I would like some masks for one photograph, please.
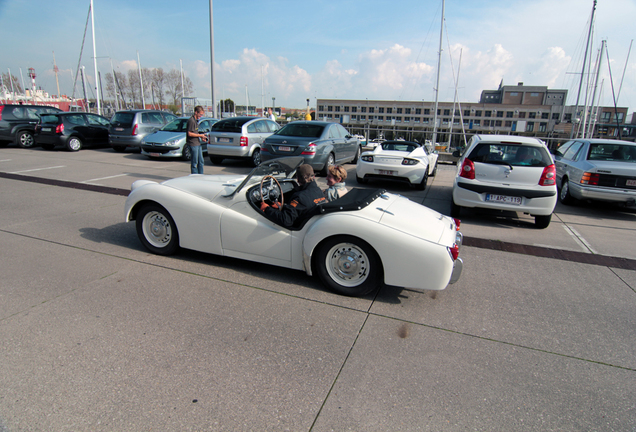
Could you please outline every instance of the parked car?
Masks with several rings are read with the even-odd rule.
[[[108,132],[110,124],[108,119],[97,114],[77,112],[60,112],[52,114],[41,114],[38,122],[36,125],[34,138],[36,144],[47,150],[52,150],[57,146],[62,146],[71,151],[78,151],[86,146],[90,146],[103,144],[108,145]]]
[[[115,113],[110,122],[109,137],[109,143],[116,152],[124,152],[128,146],[136,149],[141,147],[142,139],[149,134],[159,129],[178,117],[173,114],[155,110],[123,110]]]
[[[261,161],[261,148],[265,139],[273,133],[280,129],[280,125],[273,120],[257,117],[243,116],[241,117],[233,117],[220,120],[212,126],[208,148],[208,153],[213,164],[221,164],[224,159],[240,159],[249,160],[252,166],[258,166]]]
[[[12,143],[22,148],[30,148],[34,146],[35,142],[33,136],[35,131],[35,127],[41,114],[62,112],[62,110],[51,106],[31,105],[7,104],[0,104],[0,148]]]
[[[424,146],[416,142],[404,141],[384,141],[371,152],[364,152],[357,161],[356,170],[356,180],[360,183],[365,183],[369,180],[393,180],[402,181],[421,190],[425,189],[429,175],[429,156]]]
[[[276,158],[291,156],[303,156],[306,163],[311,165],[315,171],[319,171],[321,175],[326,176],[330,165],[348,163],[356,163],[362,150],[357,139],[353,136],[341,125],[337,123],[314,121],[296,121],[287,124],[264,141],[262,152],[262,160],[264,161]]]
[[[578,200],[597,200],[634,206],[636,202],[636,143],[618,140],[602,139],[576,139],[567,142],[553,151],[555,161],[557,184],[559,188],[559,199],[564,204],[571,204]]]
[[[125,205],[125,221],[136,221],[137,234],[142,244],[153,253],[161,255],[173,254],[181,247],[202,252],[234,257],[304,271],[309,275],[316,274],[328,288],[345,295],[361,296],[373,291],[384,283],[419,290],[440,290],[459,279],[463,264],[458,255],[463,240],[457,221],[403,197],[375,189],[355,188],[339,199],[316,207],[316,211],[290,228],[283,227],[269,220],[260,209],[261,202],[284,204],[298,185],[293,178],[296,170],[305,160],[302,156],[265,161],[247,176],[225,175],[204,175],[180,177],[160,183],[147,180],[135,180]]]
[[[474,135],[458,161],[458,169],[453,185],[451,207],[451,216],[458,217],[462,208],[482,208],[522,212],[534,216],[536,228],[545,228],[549,225],[557,200],[556,172],[554,162],[545,144],[540,139],[517,136],[494,135]],[[458,150],[454,156],[459,156]]]
[[[142,139],[141,148],[141,154],[153,158],[178,157],[184,160],[191,160],[191,150],[189,145],[186,145],[186,137],[187,123],[190,117],[182,117],[176,119],[162,127],[161,129],[150,134]],[[205,134],[209,135],[212,125],[218,121],[217,119],[203,117],[199,119],[198,128],[199,133]],[[201,143],[203,153],[207,154],[207,143]]]

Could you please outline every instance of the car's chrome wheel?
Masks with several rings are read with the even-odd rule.
[[[156,204],[148,204],[141,208],[137,216],[136,223],[138,236],[143,245],[153,253],[161,255],[170,255],[177,251],[179,244],[178,231],[173,219],[167,211],[162,207]]]
[[[326,162],[323,168],[320,173],[321,175],[326,177],[329,171],[329,167],[330,167],[335,164],[335,159],[334,154],[330,153],[327,158]]]
[[[367,294],[382,285],[382,269],[380,260],[375,251],[369,244],[362,240],[351,236],[339,236],[327,240],[320,245],[315,256],[316,272],[323,283],[333,290],[341,294],[352,296],[361,296]]]
[[[66,146],[69,151],[79,151],[82,147],[82,141],[78,137],[72,136],[74,137],[70,137],[68,141]]]
[[[566,177],[562,183],[559,194],[559,199],[563,205],[569,205],[573,204],[574,200],[569,191],[569,181]]]
[[[251,159],[251,163],[253,167],[259,166],[261,162],[261,154],[260,149],[255,149],[253,152]]]
[[[17,143],[19,147],[24,148],[32,148],[35,144],[35,142],[33,136],[30,132],[26,131],[23,131],[18,133],[17,139]]]

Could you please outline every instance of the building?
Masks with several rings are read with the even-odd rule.
[[[473,134],[508,134],[538,137],[555,144],[570,138],[572,127],[579,128],[582,122],[572,122],[574,107],[566,106],[567,90],[551,90],[544,86],[524,86],[522,82],[515,86],[506,86],[502,83],[497,90],[483,90],[479,102],[463,102],[455,104],[451,102],[439,102],[437,113],[438,124],[437,133],[437,142],[452,148],[460,146]],[[387,139],[401,138],[420,141],[433,138],[434,102],[424,101],[398,101],[317,99],[316,119],[341,123],[353,133],[361,134],[370,139],[381,136]],[[585,125],[594,129],[594,136],[618,136],[618,130],[624,123],[628,108],[598,107],[599,116],[587,116]]]

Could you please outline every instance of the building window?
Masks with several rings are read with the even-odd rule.
[[[377,116],[378,121],[382,121],[384,120],[384,116]]]
[[[393,112],[392,108],[388,107],[387,109],[386,107],[386,113],[388,114],[392,114],[392,110]]]
[[[327,114],[327,119],[330,120],[332,119],[332,114]]]
[[[414,124],[415,123],[420,123],[420,117],[413,117]]]
[[[559,113],[553,113],[552,116],[552,120],[559,121],[560,116]]]
[[[405,112],[403,113],[407,114],[411,114],[411,108],[405,108]]]
[[[367,111],[371,114],[374,113],[374,107],[369,107],[368,110],[370,111]]]
[[[397,108],[396,113],[398,114],[402,114],[402,108]]]
[[[624,113],[620,112],[621,113],[615,113],[613,117],[614,120],[612,121],[619,123],[623,121]]]
[[[340,114],[336,114],[335,113],[334,118],[339,119],[340,118]]]
[[[340,112],[340,107],[338,106],[335,107],[335,112]]]
[[[470,110],[466,109],[465,111],[464,109],[464,117],[466,117],[470,116]]]
[[[366,107],[361,107],[361,111],[362,113],[366,113]]]
[[[415,114],[417,115],[421,115],[422,112],[420,111],[422,111],[421,108],[416,108],[415,110]]]
[[[519,114],[519,118],[524,119],[522,118],[526,118],[526,112],[520,112]]]
[[[477,117],[481,117],[482,115],[482,111],[480,110],[476,110],[475,112],[475,116]]]
[[[378,111],[380,113],[384,113],[384,107],[380,107]]]
[[[571,120],[572,114],[568,113],[564,114],[564,121],[567,122],[571,122]]]
[[[513,112],[511,111],[507,111],[506,114],[506,118],[512,118],[513,116]]]
[[[539,95],[539,93],[537,92],[531,92],[530,96],[533,97],[538,97]]]
[[[402,122],[402,117],[394,117],[393,119],[398,123]]]
[[[502,111],[497,111],[496,116],[498,118],[503,118],[503,116],[504,112]]]
[[[546,112],[541,114],[541,119],[548,119],[549,117],[549,113]]]
[[[543,122],[541,122],[539,126],[539,132],[546,132],[547,127],[547,123]]]
[[[320,105],[318,108],[318,111],[324,111],[324,106]]]
[[[367,120],[366,119],[366,115],[360,115],[359,117],[361,121]]]
[[[481,120],[479,119],[475,120],[474,119],[473,125],[476,126],[480,126],[481,124]]]
[[[428,124],[430,119],[431,118],[425,117],[423,117],[422,122],[424,124]]]
[[[356,113],[357,111],[357,107],[352,107],[351,110],[351,112]]]
[[[450,109],[444,109],[444,115],[446,116],[450,115]]]
[[[510,95],[511,97],[515,97],[518,96],[518,92],[511,92]]]
[[[446,118],[446,117],[442,119],[442,124],[449,124],[450,120],[450,118]]]
[[[529,114],[528,112],[528,117],[532,119],[536,118],[536,113],[534,112],[530,112]]]
[[[526,127],[526,131],[529,132],[533,132],[534,130],[534,122],[528,122],[527,126]]]
[[[487,110],[489,111],[485,111],[484,114],[485,117],[491,117],[491,111]]]
[[[333,111],[333,107],[332,106],[328,106],[327,109],[327,111]]]
[[[502,125],[502,121],[500,120],[496,120],[495,123],[495,127],[501,127]]]
[[[410,118],[409,116],[405,116],[404,119],[404,121],[405,123],[410,122]]]
[[[424,115],[430,115],[430,109],[424,109]]]
[[[512,121],[508,121],[510,120],[506,121],[505,122],[505,127],[509,128],[510,127],[512,126]]]
[[[349,112],[349,108],[351,108],[349,106],[345,106],[344,108],[344,112]]]
[[[490,125],[490,120],[484,120],[483,125],[485,127],[489,127]]]

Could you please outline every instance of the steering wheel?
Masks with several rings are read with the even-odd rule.
[[[266,197],[272,203],[277,200],[278,197],[280,197],[280,206],[284,205],[284,197],[282,193],[282,189],[280,184],[276,178],[271,175],[265,175],[261,181],[260,186],[261,204],[265,201]],[[265,186],[266,180],[269,180],[268,184]],[[265,187],[266,193],[263,192]]]

